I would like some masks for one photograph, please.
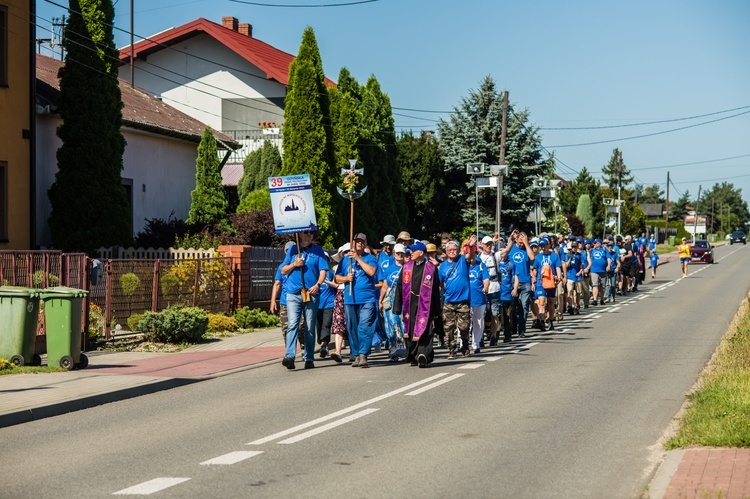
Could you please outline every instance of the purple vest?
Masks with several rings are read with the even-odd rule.
[[[438,284],[434,282],[435,280],[435,266],[428,260],[422,265],[425,265],[419,292],[417,311],[417,316],[414,324],[414,332],[410,331],[410,303],[413,295],[411,291],[414,262],[410,260],[404,264],[402,272],[402,306],[404,321],[404,334],[413,338],[418,338],[428,329],[430,318],[430,309],[432,293],[432,286]]]

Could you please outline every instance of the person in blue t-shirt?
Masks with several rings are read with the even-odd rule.
[[[613,240],[611,238],[606,241],[605,249],[610,260],[610,264],[607,270],[606,279],[605,293],[604,297],[605,303],[614,302],[617,289],[617,276],[619,272],[619,263],[620,259],[619,252],[619,248],[615,245]]]
[[[329,268],[325,252],[317,245],[313,243],[313,231],[305,231],[299,234],[300,246],[293,245],[287,253],[282,265],[281,274],[288,276],[285,285],[288,317],[289,321],[286,338],[286,353],[281,364],[291,370],[295,368],[296,345],[304,315],[304,320],[306,327],[304,332],[305,340],[304,360],[306,369],[314,368],[314,355],[317,319],[317,312],[319,301],[319,290],[325,279],[326,272]]]
[[[571,241],[569,250],[567,254],[567,259],[565,267],[567,282],[566,286],[567,290],[567,310],[569,315],[580,314],[581,288],[584,268],[582,255],[581,255],[577,241]]]
[[[335,282],[334,271],[330,269],[326,271],[326,276],[320,290],[320,295],[317,316],[317,330],[318,342],[321,346],[319,353],[320,358],[325,358],[328,354],[328,346],[330,339],[335,297],[338,285]],[[330,256],[327,258],[330,266]]]
[[[607,270],[611,263],[606,251],[603,247],[601,239],[597,238],[593,242],[593,246],[589,252],[589,257],[591,261],[591,267],[590,271],[593,294],[593,305],[604,305],[604,286]]]
[[[504,334],[503,343],[509,343],[512,339],[515,319],[514,314],[514,301],[518,293],[518,278],[513,273],[512,267],[507,258],[507,253],[501,252],[507,246],[500,244],[498,250],[497,270],[500,280],[500,291],[501,309],[500,322]]]
[[[345,284],[344,295],[344,301],[351,353],[355,356],[351,367],[369,367],[368,358],[372,345],[378,314],[379,293],[377,273],[378,269],[376,257],[364,251],[367,245],[367,239],[365,233],[357,233],[354,238],[354,248],[350,249],[349,254],[343,258],[336,271],[336,282]]]
[[[532,299],[532,290],[531,263],[535,259],[536,255],[532,249],[528,238],[525,233],[514,230],[510,236],[510,244],[499,253],[501,257],[507,257],[512,273],[518,281],[517,294],[514,299],[514,316],[515,320],[514,325],[520,338],[526,338],[526,324]]]
[[[489,272],[482,260],[476,254],[473,259],[469,261],[470,305],[471,309],[471,326],[472,348],[475,354],[480,353],[480,346],[483,337],[485,325],[485,314],[488,301],[487,296],[490,280]]]
[[[472,235],[470,239],[461,245],[456,241],[450,241],[446,246],[446,260],[442,262],[438,270],[438,275],[442,289],[443,303],[443,320],[447,345],[449,350],[448,359],[454,359],[457,353],[458,343],[455,333],[458,329],[462,343],[460,352],[464,355],[469,355],[469,344],[470,321],[469,266],[467,259],[476,256],[476,235]],[[462,245],[467,257],[459,253]]]
[[[659,256],[656,251],[655,249],[651,250],[649,255],[651,270],[652,279],[655,278],[656,274],[656,270],[658,266]]]
[[[532,289],[537,300],[539,311],[539,320],[541,324],[541,330],[544,331],[548,328],[553,331],[554,325],[552,319],[555,310],[557,283],[563,280],[562,265],[557,254],[551,251],[548,238],[542,237],[539,241],[540,251],[535,258],[532,270]],[[549,267],[550,276],[552,281],[548,283],[545,277],[546,271],[546,267]]]

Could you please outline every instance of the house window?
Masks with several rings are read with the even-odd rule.
[[[0,161],[0,242],[8,242],[8,200],[7,177],[7,162]]]
[[[8,11],[6,6],[0,5],[0,87],[4,87],[8,85]]]

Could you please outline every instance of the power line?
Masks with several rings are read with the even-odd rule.
[[[232,2],[265,7],[294,8],[321,8],[338,7],[358,5],[363,4],[376,2],[380,0],[363,0],[351,2],[332,4],[319,4],[315,5],[311,4],[274,4],[255,2],[243,0],[229,0]]]
[[[594,145],[644,138],[661,135],[674,132],[705,125],[733,118],[747,114],[750,114],[750,110],[746,111],[729,116],[691,125],[668,130],[635,136],[607,140],[573,144],[555,145],[549,147],[554,148],[563,148],[583,146]]]
[[[684,121],[706,117],[750,108],[750,106],[743,106],[736,108],[688,117],[653,121],[616,125],[605,126],[585,127],[543,127],[539,130],[563,131],[582,130],[591,130],[610,129],[659,124]]]
[[[639,170],[637,171],[671,168],[696,165],[710,163],[743,158],[750,157],[750,154],[742,155],[724,158],[715,159],[707,160],[685,163],[668,165],[651,167],[635,168],[630,170]]]

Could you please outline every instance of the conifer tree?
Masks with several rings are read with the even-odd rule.
[[[260,149],[256,149],[248,154],[243,161],[243,175],[238,184],[238,196],[241,201],[249,192],[255,189],[259,171],[261,170],[262,157],[262,153]]]
[[[621,189],[626,189],[633,180],[634,178],[629,170],[622,160],[622,154],[616,147],[608,164],[602,167],[602,180],[610,189],[616,192],[621,185]]]
[[[65,66],[60,69],[60,93],[58,105],[63,124],[56,131],[63,144],[57,151],[58,169],[55,180],[48,193],[52,209],[49,223],[54,245],[65,251],[82,251],[90,253],[99,246],[132,245],[132,214],[122,182],[123,156],[126,141],[119,130],[122,124],[122,100],[117,78],[117,52],[112,31],[114,9],[111,0],[71,0],[63,44],[66,55]]]
[[[217,149],[216,141],[211,128],[207,127],[204,131],[198,149],[198,156],[196,162],[196,187],[191,193],[191,205],[187,222],[194,224],[228,226],[227,212],[228,204],[219,169],[220,164]]]
[[[298,55],[290,65],[288,87],[285,103],[285,125],[283,137],[283,145],[284,153],[282,171],[283,175],[306,173],[310,175],[318,225],[320,230],[320,240],[324,246],[332,247],[340,242],[339,237],[343,226],[341,214],[342,202],[336,190],[338,179],[338,169],[333,162],[333,132],[331,124],[329,96],[325,86],[325,80],[318,48],[312,28],[308,27],[304,32]]]
[[[591,199],[588,194],[582,194],[579,198],[576,212],[576,216],[583,222],[587,235],[592,235],[594,220]]]

